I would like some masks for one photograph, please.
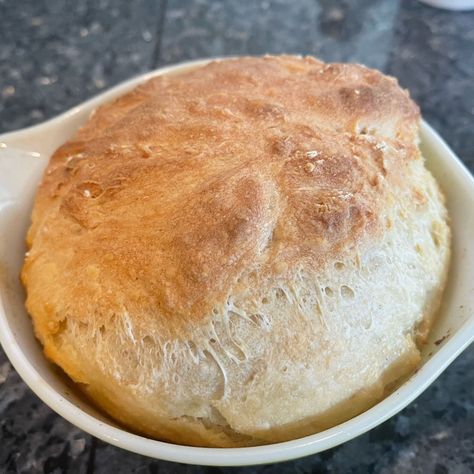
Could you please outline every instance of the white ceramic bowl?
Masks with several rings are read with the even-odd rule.
[[[465,11],[474,9],[474,0],[419,0],[433,7],[439,8],[447,10],[460,11]]]
[[[55,411],[83,430],[109,443],[134,452],[156,458],[184,463],[208,465],[245,465],[283,461],[323,451],[357,436],[376,426],[402,409],[428,387],[474,338],[474,180],[460,161],[431,127],[423,123],[421,129],[422,146],[427,163],[445,192],[451,217],[454,238],[452,264],[443,304],[428,344],[423,348],[423,362],[419,370],[397,390],[371,409],[344,423],[320,433],[291,441],[258,447],[221,449],[189,447],[162,442],[135,435],[119,427],[84,401],[74,387],[60,371],[46,360],[34,335],[31,322],[24,308],[24,294],[18,278],[24,254],[24,237],[27,229],[36,186],[52,152],[75,132],[98,105],[120,95],[153,76],[160,74],[174,74],[208,61],[198,61],[154,71],[124,83],[43,124],[0,136],[0,193],[0,340],[7,355],[22,378],[39,397]]]

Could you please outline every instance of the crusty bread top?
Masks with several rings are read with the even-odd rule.
[[[226,59],[177,75],[155,78],[111,103],[99,108],[74,138],[57,150],[49,163],[37,195],[28,238],[30,249],[22,274],[27,291],[27,307],[47,356],[63,369],[97,405],[133,431],[164,440],[200,446],[246,446],[296,438],[333,426],[372,406],[401,378],[413,371],[421,357],[415,341],[425,338],[440,302],[449,260],[450,234],[442,194],[425,166],[417,146],[419,110],[394,80],[359,65],[325,64],[312,58],[278,57]]]
[[[22,275],[27,285],[36,260],[52,262],[37,266],[42,275],[29,288],[29,298],[36,299],[35,320],[39,337],[57,331],[65,314],[56,315],[56,308],[67,310],[73,304],[74,319],[87,322],[93,316],[95,323],[115,312],[133,314],[134,325],[157,323],[171,335],[184,329],[182,323],[201,319],[223,305],[228,294],[237,292],[241,275],[257,269],[259,282],[290,272],[300,263],[320,267],[370,240],[387,225],[380,210],[388,193],[395,191],[408,161],[419,158],[417,144],[418,108],[393,79],[359,65],[328,64],[309,58],[283,56],[216,61],[195,70],[175,76],[156,77],[108,105],[101,106],[76,136],[56,151],[50,162],[36,200],[28,242],[32,247]],[[54,285],[55,293],[42,303],[41,292]]]

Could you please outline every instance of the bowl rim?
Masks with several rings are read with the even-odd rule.
[[[88,414],[68,400],[44,380],[23,352],[8,322],[0,293],[0,342],[9,360],[22,379],[39,398],[54,411],[80,429],[106,442],[129,451],[158,459],[189,464],[215,466],[243,466],[285,461],[321,452],[362,434],[383,422],[405,407],[423,392],[474,339],[474,317],[468,318],[463,324],[414,375],[390,395],[368,410],[345,422],[327,430],[301,438],[263,446],[231,448],[210,448],[179,445],[147,438],[110,425]],[[80,113],[85,109],[92,108],[155,76],[197,67],[217,58],[212,58],[185,62],[157,69],[121,83],[53,118],[34,126],[0,135],[0,142],[25,138],[32,133],[40,133]],[[461,161],[431,126],[422,120],[420,132],[423,141],[431,143],[474,189],[474,178]]]

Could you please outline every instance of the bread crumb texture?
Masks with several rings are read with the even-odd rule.
[[[189,445],[234,447],[271,443],[311,434],[351,418],[383,398],[389,386],[413,371],[421,359],[417,345],[426,338],[444,286],[449,256],[450,237],[444,200],[418,149],[419,109],[394,79],[360,65],[326,64],[311,57],[272,56],[223,60],[176,75],[158,76],[97,110],[76,135],[53,154],[38,191],[28,235],[29,252],[21,275],[27,291],[27,307],[46,355],[66,372],[96,404],[129,429],[151,437]]]

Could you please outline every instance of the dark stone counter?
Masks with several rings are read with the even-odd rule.
[[[245,1],[177,0],[136,0],[24,1],[0,0],[0,133],[40,122],[127,78],[162,65],[200,57],[288,52],[316,55],[328,61],[354,61],[378,68],[397,77],[420,105],[425,118],[439,131],[473,172],[474,168],[474,13],[454,13],[433,9],[415,1],[373,0],[346,1],[280,0]],[[424,394],[399,414],[372,431],[330,451],[287,463],[248,468],[203,468],[163,462],[128,453],[97,440],[66,422],[42,403],[22,382],[0,349],[0,473],[216,473],[220,472],[251,473],[445,473],[468,474],[474,472],[474,349],[471,345]]]

